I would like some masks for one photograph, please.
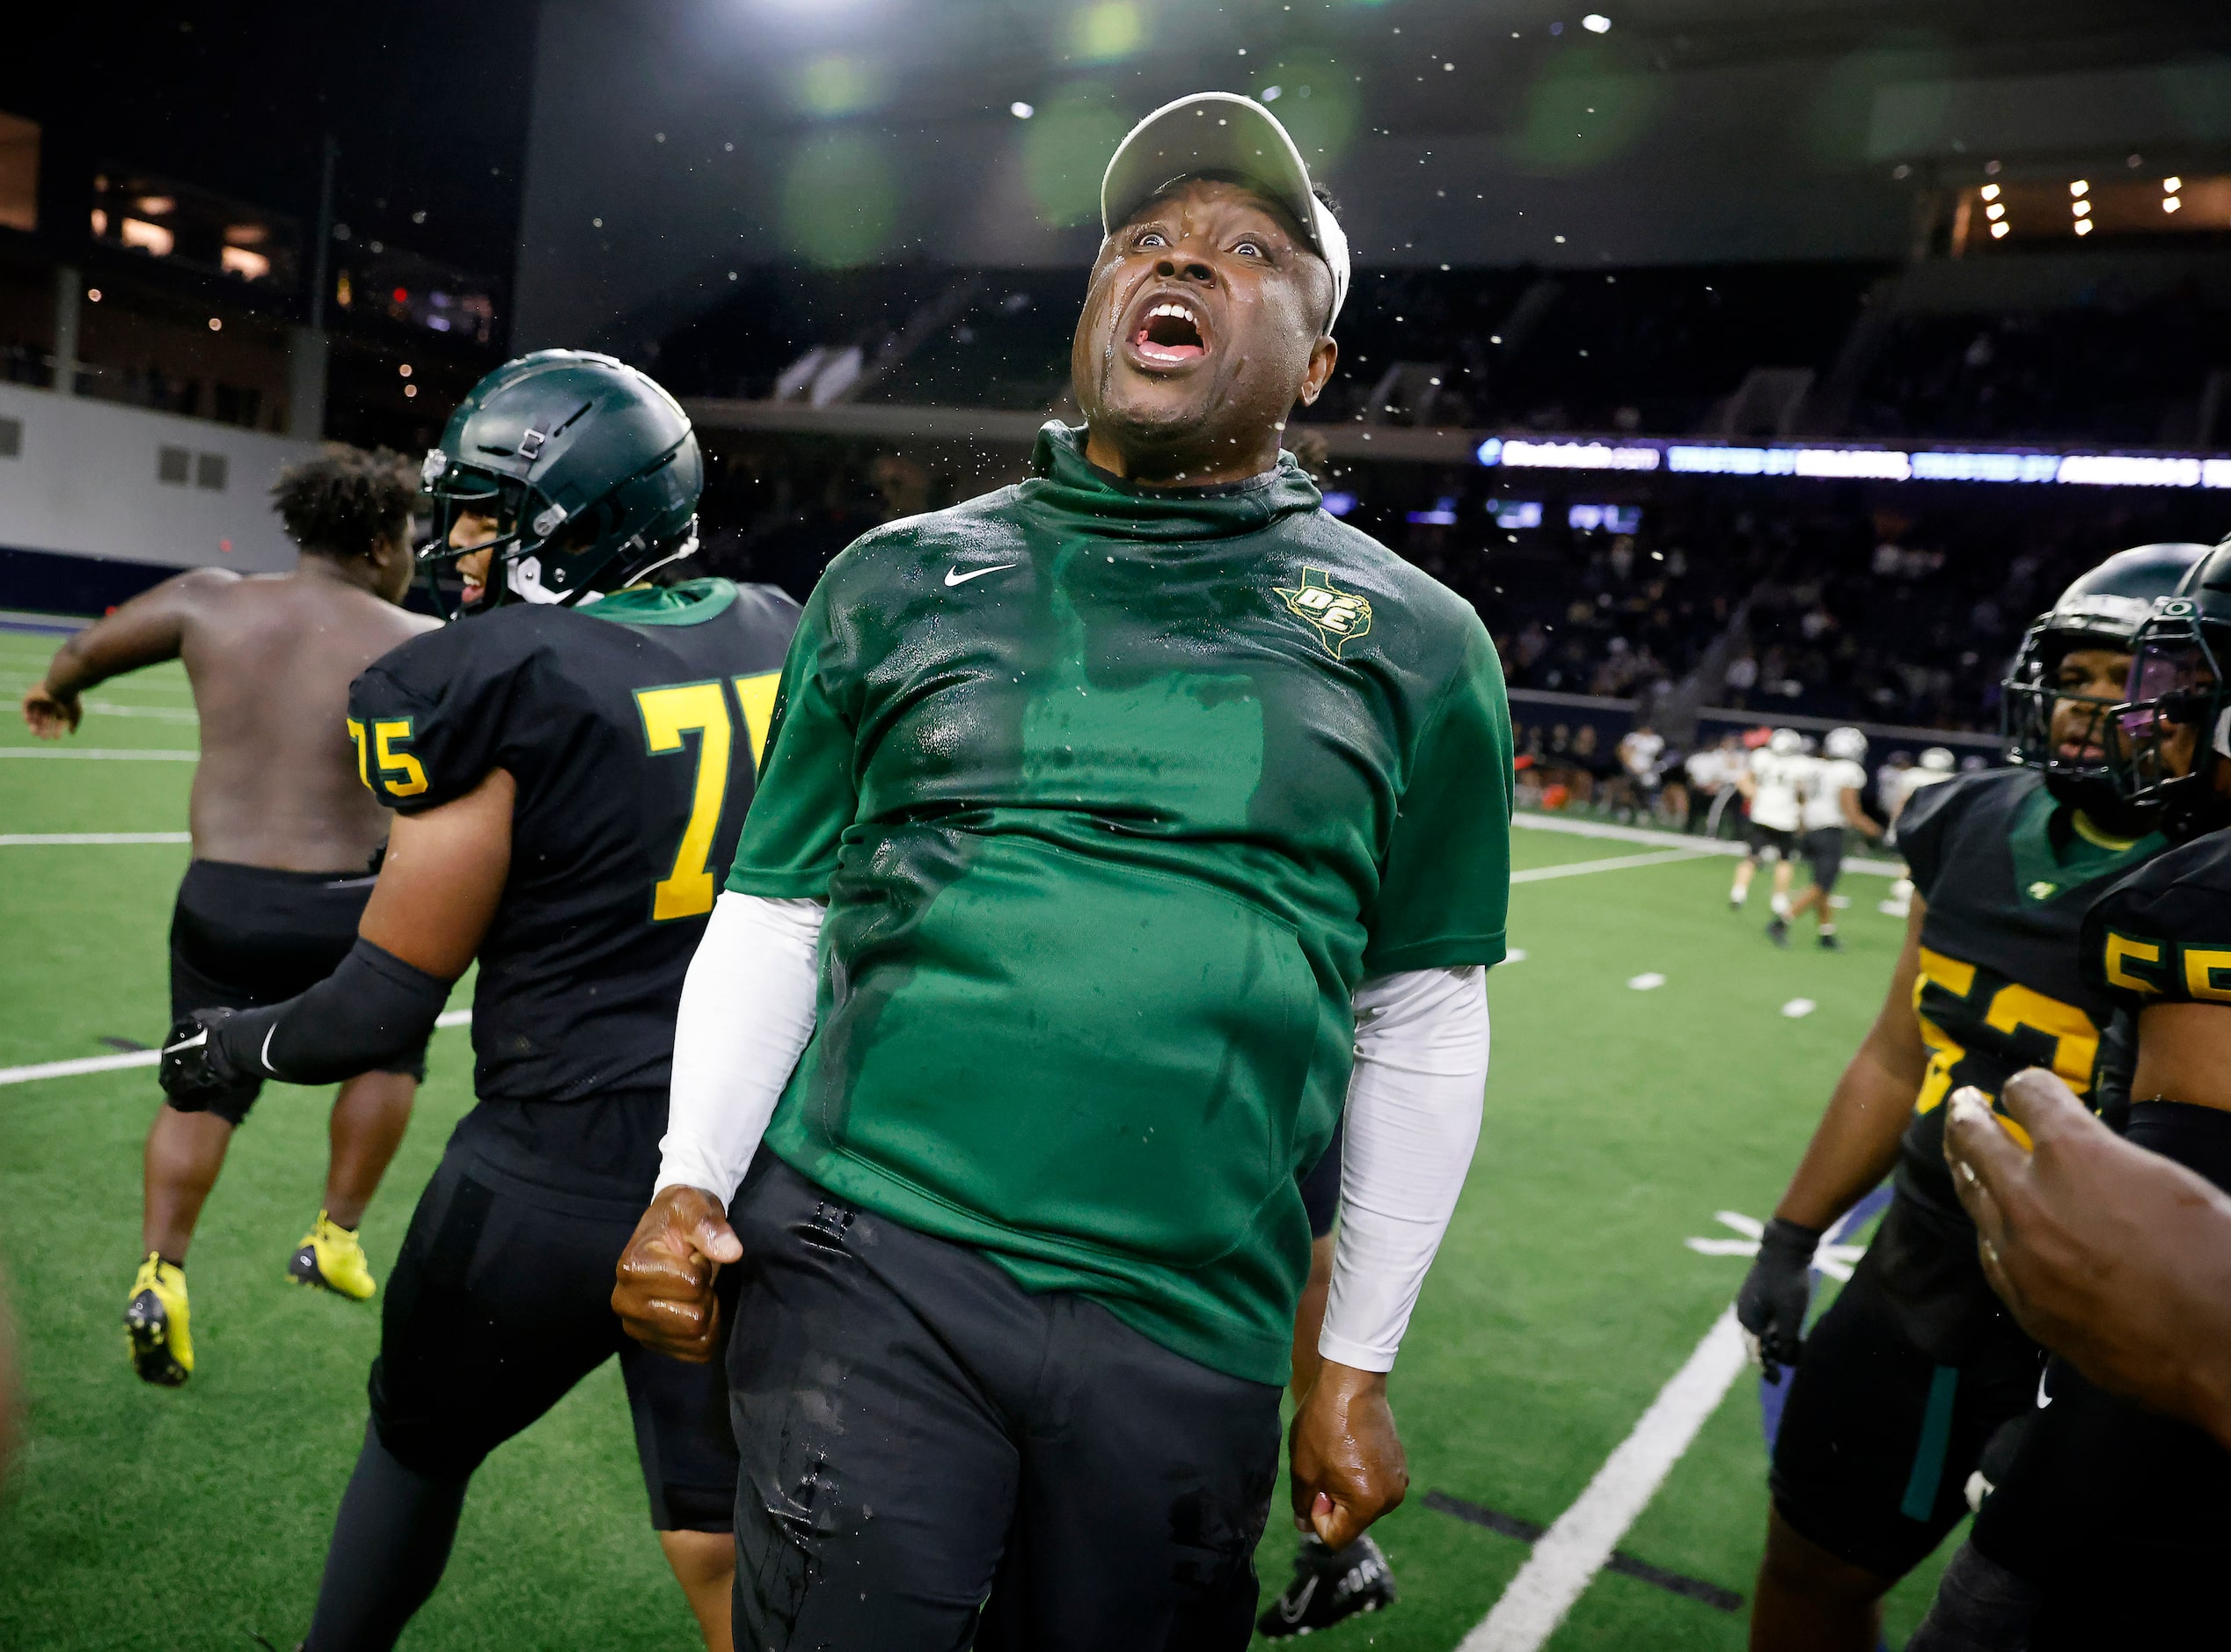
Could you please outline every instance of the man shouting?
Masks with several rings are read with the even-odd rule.
[[[1295,1516],[1336,1548],[1402,1498],[1407,1479],[1385,1381],[1475,1145],[1489,1042],[1483,970],[1503,957],[1511,771],[1507,705],[1495,653],[1474,611],[1439,584],[1328,515],[1279,436],[1330,376],[1349,270],[1345,238],[1283,127],[1247,99],[1203,93],[1156,111],[1123,141],[1103,179],[1105,230],[1072,355],[1083,429],[1046,427],[1023,485],[873,531],[836,559],[814,593],[786,663],[755,807],[683,997],[660,1188],[620,1266],[615,1305],[644,1341],[707,1357],[719,1265],[742,1273],[728,1377],[739,1445],[737,1644],[758,1648],[1239,1648],[1247,1641],[1309,1225],[1297,1181],[1345,1121],[1345,1193],[1318,1375],[1291,1429]]]

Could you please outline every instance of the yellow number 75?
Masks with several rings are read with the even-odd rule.
[[[635,696],[643,720],[649,751],[655,756],[684,749],[684,734],[699,733],[697,771],[691,805],[670,873],[654,886],[653,921],[703,916],[713,909],[717,885],[708,862],[727,791],[734,728],[722,684],[716,680],[636,691]],[[771,705],[776,674],[736,678],[736,691],[745,711],[752,756],[757,760],[766,734],[766,708]]]

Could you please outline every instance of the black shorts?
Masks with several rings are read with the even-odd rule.
[[[1342,1188],[1342,1132],[1336,1129],[1332,1140],[1315,1165],[1298,1178],[1299,1188],[1309,1219],[1313,1240],[1330,1235],[1335,1224]]]
[[[172,1022],[202,1008],[246,1009],[289,1000],[333,973],[352,948],[376,875],[289,871],[199,859],[190,863],[179,890],[170,936]],[[262,1079],[245,1078],[207,1108],[235,1126],[242,1122],[260,1092]],[[421,1079],[425,1071],[423,1047],[392,1070]]]
[[[1027,1291],[990,1257],[852,1207],[763,1153],[730,1211],[745,1257],[728,1371],[741,1463],[735,1643],[761,1652],[970,1646],[981,1652],[1137,1652],[1142,1648],[1239,1651],[1248,1645],[1258,1591],[1252,1558],[1264,1530],[1278,1468],[1280,1388],[1221,1373],[1162,1347],[1080,1294]]]
[[[1765,826],[1752,822],[1748,823],[1748,838],[1752,854],[1757,858],[1773,860],[1794,859],[1796,836],[1794,831]]]
[[[436,1478],[470,1474],[494,1449],[528,1428],[606,1359],[618,1356],[655,1529],[728,1531],[736,1493],[736,1459],[721,1360],[697,1366],[649,1350],[627,1337],[611,1305],[617,1263],[647,1201],[647,1195],[595,1197],[521,1181],[455,1142],[421,1199],[384,1296],[381,1349],[369,1383],[372,1421],[384,1449],[410,1469]],[[646,1100],[661,1131],[665,1112],[662,1095]],[[724,1292],[732,1311],[735,1269],[723,1270]]]
[[[1802,841],[1802,852],[1810,867],[1813,881],[1824,895],[1832,893],[1840,876],[1845,845],[1845,834],[1842,827],[1832,827],[1806,831]]]
[[[1940,1364],[1911,1339],[1869,1256],[1808,1335],[1776,1436],[1770,1483],[1775,1505],[1786,1523],[1811,1542],[1882,1578],[1898,1579],[1920,1563],[1968,1511],[1966,1485],[2000,1429],[2031,1410],[2044,1356],[2035,1347],[2011,1336],[1991,1339],[1961,1365]]]

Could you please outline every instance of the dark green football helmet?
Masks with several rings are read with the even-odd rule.
[[[2098,823],[2144,830],[2147,822],[2130,813],[2132,800],[2118,786],[2107,757],[2109,720],[2120,701],[2069,691],[2057,682],[2063,657],[2077,648],[2105,649],[2126,654],[2158,599],[2169,596],[2209,549],[2198,544],[2159,543],[2119,551],[2079,577],[2030,628],[2002,683],[2001,715],[2009,762],[2042,771],[2057,799],[2083,808]],[[2077,755],[2064,754],[2052,735],[2056,707],[2070,701],[2091,706],[2093,728]]]
[[[2231,541],[2213,549],[2189,571],[2173,595],[2157,603],[2136,636],[2126,701],[2117,714],[2118,737],[2109,749],[2118,786],[2125,799],[2160,809],[2172,835],[2183,837],[2231,824],[2231,800],[2218,788],[2219,771],[2231,758]]]
[[[436,574],[466,553],[485,549],[494,552],[482,592],[464,611],[475,612],[514,599],[539,603],[569,603],[637,582],[655,567],[690,554],[696,545],[695,511],[703,482],[702,457],[689,420],[674,398],[647,376],[607,355],[552,348],[515,359],[483,377],[457,409],[423,465],[423,486],[436,503],[435,537],[417,553],[440,606],[449,606]],[[467,512],[495,519],[496,538],[461,546],[450,543],[457,519]]]

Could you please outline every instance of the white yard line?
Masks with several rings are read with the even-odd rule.
[[[1689,1357],[1576,1500],[1543,1537],[1488,1617],[1461,1641],[1456,1652],[1533,1652],[1548,1640],[1649,1501],[1747,1363],[1732,1307],[1723,1312]]]
[[[1585,819],[1528,812],[1513,814],[1513,828],[1626,842],[1687,848],[1697,853],[1739,857],[1746,852],[1745,845],[1738,842]],[[1905,874],[1902,862],[1862,857],[1847,857],[1841,863],[1844,871],[1897,878]]]
[[[0,834],[0,847],[156,844],[180,844],[191,843],[190,833],[170,831],[157,832],[58,833],[46,834]]]
[[[55,1078],[158,1065],[160,1051],[150,1049],[0,1069],[0,1086]],[[445,1011],[436,1019],[436,1027],[452,1027],[469,1024],[472,1015],[469,1009]]]
[[[1513,872],[1510,878],[1513,885],[1593,873],[1703,858],[1708,852],[1693,849],[1673,850],[1532,868]]]
[[[201,753],[197,749],[110,749],[62,747],[50,749],[26,747],[0,746],[0,759],[151,760],[195,762]]]

